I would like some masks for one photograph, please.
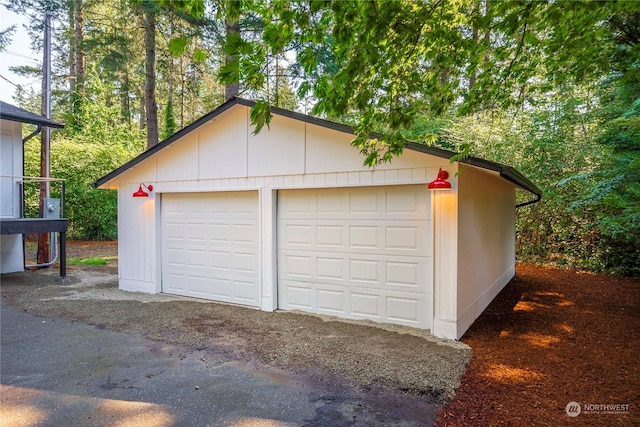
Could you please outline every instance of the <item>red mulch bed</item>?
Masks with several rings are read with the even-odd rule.
[[[640,426],[640,279],[593,274],[532,265],[517,265],[517,277],[505,288],[461,339],[473,348],[473,357],[453,400],[439,410],[436,426],[520,426],[524,425],[547,426],[578,425],[609,426]],[[581,413],[570,418],[564,410],[569,402],[579,402]],[[594,405],[629,405],[610,409]]]

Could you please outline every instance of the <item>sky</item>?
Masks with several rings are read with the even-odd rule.
[[[26,22],[25,18],[7,10],[4,6],[0,6],[0,29],[4,30],[13,24],[17,24],[17,28],[12,38],[12,42],[5,51],[0,52],[0,100],[10,103],[15,104],[13,97],[16,90],[16,84],[21,86],[29,92],[32,86],[37,93],[40,89],[41,83],[41,79],[37,78],[25,78],[11,72],[8,67],[24,65],[40,66],[42,59],[42,52],[32,52],[31,45],[28,34],[24,27]]]

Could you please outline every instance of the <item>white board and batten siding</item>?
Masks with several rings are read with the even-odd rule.
[[[0,218],[18,218],[20,214],[20,195],[18,182],[23,174],[23,160],[22,125],[18,122],[0,119]],[[0,236],[0,274],[23,271],[24,267],[24,259],[21,234]]]
[[[151,183],[149,179],[142,179],[137,182],[125,183],[120,184],[118,191],[118,257],[119,287],[123,290],[136,292],[157,293],[161,291],[159,278],[160,274],[159,264],[160,260],[159,245],[159,214],[160,198],[155,191],[149,192],[149,198],[133,198],[132,194],[137,190],[140,182]],[[133,171],[138,172],[138,167]]]
[[[376,187],[281,191],[278,196],[277,233],[278,237],[278,308],[290,310],[300,310],[355,319],[365,319],[424,328],[430,327],[432,314],[432,293],[430,196],[424,186]]]

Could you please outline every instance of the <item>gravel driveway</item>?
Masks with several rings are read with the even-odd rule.
[[[426,402],[441,403],[454,395],[454,391],[471,358],[471,349],[463,343],[434,338],[425,331],[393,325],[382,325],[360,321],[347,321],[292,312],[264,312],[258,310],[169,295],[154,295],[119,291],[115,270],[90,267],[72,267],[69,272],[70,284],[56,283],[57,270],[43,270],[3,275],[1,290],[6,301],[30,313],[42,316],[83,321],[100,327],[143,336],[166,343],[188,346],[214,353],[218,356],[283,369],[296,374],[310,375],[316,380],[348,387],[365,393],[374,390],[421,398]]]

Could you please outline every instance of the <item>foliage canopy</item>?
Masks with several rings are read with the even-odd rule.
[[[426,0],[373,0],[369,1],[271,0],[243,1],[219,0],[118,0],[3,0],[7,7],[32,17],[33,45],[39,46],[44,9],[53,10],[55,20],[54,117],[70,124],[54,141],[54,175],[69,179],[69,211],[76,238],[115,238],[115,195],[90,189],[89,184],[144,149],[145,129],[145,44],[141,7],[155,13],[157,97],[160,135],[167,137],[225,101],[225,85],[237,85],[242,96],[258,100],[250,115],[257,131],[269,126],[272,104],[351,124],[356,134],[353,143],[369,167],[388,162],[401,153],[407,139],[441,146],[513,165],[544,189],[544,201],[518,211],[518,257],[522,260],[558,263],[573,267],[640,275],[640,1]],[[38,94],[19,93],[18,102],[24,107],[37,112]],[[26,146],[36,175],[37,149]],[[0,34],[0,46],[11,34],[11,27]],[[35,76],[33,68],[21,67],[22,72]],[[368,138],[375,131],[379,139]]]

